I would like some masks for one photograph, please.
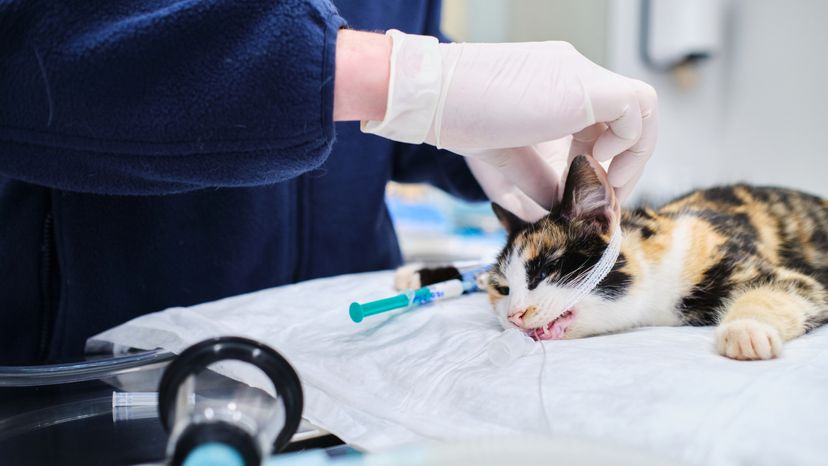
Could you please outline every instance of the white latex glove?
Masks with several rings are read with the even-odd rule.
[[[656,94],[652,87],[642,82],[615,74],[591,62],[566,42],[543,42],[496,44],[439,44],[434,37],[409,35],[393,30],[388,32],[393,42],[387,109],[384,120],[363,122],[362,130],[402,142],[417,143],[425,142],[465,155],[479,154],[482,150],[524,147],[573,135],[573,149],[582,149],[600,161],[611,161],[608,178],[622,199],[627,195],[653,150],[656,138]],[[533,166],[516,161],[509,163],[513,171],[531,175]],[[524,193],[529,194],[517,175],[506,176]],[[548,194],[539,198],[529,195],[540,204]],[[518,150],[514,157],[520,157],[526,150]]]
[[[534,222],[548,214],[548,210],[560,201],[564,185],[562,177],[566,170],[570,145],[570,137],[514,149],[491,149],[464,153],[468,166],[490,200],[497,203],[527,222]]]

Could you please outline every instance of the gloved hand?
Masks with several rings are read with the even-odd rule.
[[[571,137],[512,149],[492,149],[473,151],[463,151],[468,166],[490,200],[497,203],[527,222],[534,222],[548,214],[548,210],[560,201],[564,184],[562,178],[567,166]]]
[[[524,183],[526,178],[538,177],[537,163],[519,160],[532,152],[528,146],[573,135],[573,149],[591,154],[599,161],[611,161],[608,178],[622,199],[628,194],[653,150],[656,137],[656,95],[652,87],[642,82],[620,76],[592,63],[566,42],[544,42],[497,44],[438,44],[434,37],[409,35],[394,30],[387,32],[392,38],[391,74],[385,118],[381,122],[363,121],[362,130],[395,140],[412,143],[427,142],[463,155],[475,156],[492,149],[510,149],[499,152],[501,159],[519,158],[506,164],[511,167],[504,177],[541,205],[550,197],[549,192],[539,196]]]

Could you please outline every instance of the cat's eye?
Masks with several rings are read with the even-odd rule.
[[[509,287],[503,286],[496,286],[495,289],[499,294],[504,295],[504,296],[509,295]]]
[[[540,270],[537,275],[537,280],[538,282],[543,281],[548,277],[548,272],[545,270]]]

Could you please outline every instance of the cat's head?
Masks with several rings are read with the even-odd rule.
[[[528,224],[496,204],[492,207],[509,234],[507,243],[489,277],[488,291],[499,319],[505,328],[519,327],[535,339],[575,338],[600,333],[612,329],[613,312],[611,304],[626,295],[634,277],[622,270],[626,260],[622,252],[611,272],[595,289],[569,309],[560,309],[572,292],[575,283],[584,277],[598,261],[608,245],[613,229],[617,227],[620,214],[619,204],[602,168],[592,157],[578,156],[570,165],[562,201],[550,214],[534,224]]]

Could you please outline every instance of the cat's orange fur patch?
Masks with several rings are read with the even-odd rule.
[[[739,186],[734,189],[734,194],[744,202],[744,206],[741,210],[747,214],[752,226],[756,229],[759,241],[756,242],[757,249],[761,255],[775,265],[779,265],[779,257],[778,252],[781,242],[778,231],[777,225],[770,213],[767,205],[757,202],[744,187]]]
[[[491,286],[486,288],[486,289],[490,304],[494,305],[495,303],[504,298],[505,297],[497,293]]]
[[[715,210],[719,209],[718,205],[706,199],[705,198],[702,192],[695,192],[695,193],[668,204],[659,209],[659,213],[671,213],[678,214],[687,209],[696,210],[704,209]]]
[[[739,319],[754,319],[773,326],[779,331],[782,338],[786,341],[799,336],[805,332],[805,316],[812,313],[806,311],[815,306],[811,302],[796,294],[780,290],[764,287],[748,290],[732,300],[720,322],[722,324]]]
[[[640,246],[643,253],[646,259],[651,262],[660,262],[665,253],[669,250],[673,242],[673,237],[672,233],[675,227],[675,222],[672,218],[664,217],[657,217],[649,226],[655,233],[649,238],[642,238]]]
[[[683,271],[682,275],[685,283],[694,285],[701,282],[705,272],[713,265],[720,261],[722,257],[721,245],[725,243],[726,238],[717,232],[714,227],[707,222],[701,219],[692,217],[688,217],[685,221],[690,222],[689,233],[690,231],[690,245],[688,250],[693,252],[688,254],[684,263]]]
[[[490,273],[488,279],[488,285],[485,289],[489,298],[490,304],[494,305],[498,301],[506,297],[497,292],[496,287],[501,286],[507,286],[504,281],[498,274]]]
[[[565,241],[565,237],[563,233],[559,228],[551,227],[547,227],[530,235],[522,235],[515,240],[515,245],[521,248],[522,254],[522,258],[527,261],[534,259],[544,250],[553,250]]]

